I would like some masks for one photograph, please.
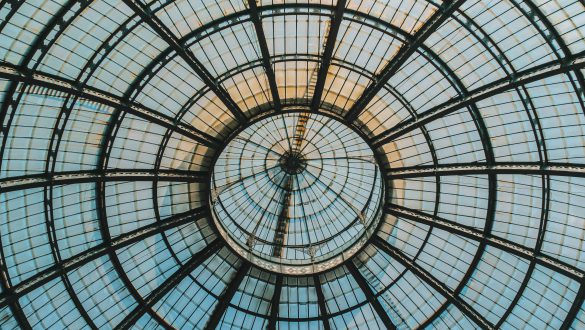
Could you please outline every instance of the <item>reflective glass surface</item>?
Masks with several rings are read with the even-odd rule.
[[[0,328],[143,329],[476,329],[583,329],[585,325],[585,5],[582,0],[236,0],[1,0],[0,15]]]

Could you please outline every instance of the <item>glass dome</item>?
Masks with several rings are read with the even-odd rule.
[[[320,272],[338,265],[349,258],[364,245],[375,231],[381,217],[381,202],[383,198],[383,188],[379,167],[372,151],[364,140],[350,128],[332,118],[309,112],[288,112],[259,120],[235,135],[220,154],[213,168],[211,183],[211,203],[216,226],[223,237],[237,253],[259,266],[270,271],[293,275]]]
[[[585,329],[585,4],[582,0],[338,0],[249,0],[2,0],[0,8],[0,328],[179,329],[513,329]]]

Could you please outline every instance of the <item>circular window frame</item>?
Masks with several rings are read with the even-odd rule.
[[[342,265],[353,258],[369,244],[374,235],[378,233],[383,222],[384,210],[387,200],[389,186],[385,176],[386,171],[381,160],[387,158],[379,154],[380,150],[375,148],[369,143],[368,134],[354,124],[347,123],[343,117],[331,111],[323,110],[312,112],[308,106],[299,105],[287,106],[283,111],[266,110],[258,113],[243,125],[232,131],[215,154],[210,164],[210,173],[207,184],[208,186],[207,201],[210,211],[210,222],[217,233],[226,242],[226,246],[240,257],[256,266],[273,273],[293,276],[297,275],[301,276],[321,273]],[[335,120],[354,133],[366,143],[372,153],[380,178],[380,188],[379,203],[372,217],[371,223],[361,234],[359,238],[352,240],[351,244],[335,255],[313,263],[296,264],[290,263],[280,263],[263,258],[251,252],[238,241],[231,237],[230,233],[223,227],[215,212],[214,204],[213,173],[218,160],[227,146],[242,132],[257,122],[272,117],[300,113],[315,114]]]

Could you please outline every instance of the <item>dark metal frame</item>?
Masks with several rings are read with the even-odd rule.
[[[269,330],[275,330],[278,317],[279,313],[279,306],[282,289],[283,279],[283,275],[280,274],[276,276],[276,281],[275,283],[273,296],[271,300],[270,309],[270,314],[268,323],[267,328]]]
[[[323,320],[322,319],[324,330],[329,330],[332,328],[331,327],[328,320],[328,313],[325,301],[319,276],[314,274],[313,279],[313,280],[317,296],[320,315],[322,316]]]
[[[499,162],[491,164],[474,162],[474,163],[443,164],[437,165],[426,165],[410,167],[404,167],[397,169],[389,169],[386,174],[387,179],[401,179],[426,177],[434,175],[439,176],[464,175],[513,174],[550,175],[561,176],[566,176],[585,177],[585,165],[578,164],[560,163],[549,162],[545,164],[538,162]]]
[[[477,228],[462,225],[449,220],[434,216],[429,215],[423,212],[390,203],[385,208],[386,215],[388,214],[410,220],[419,223],[435,227],[460,236],[472,239],[478,242],[485,241],[487,245],[496,247],[499,249],[521,257],[526,260],[530,260],[534,259],[537,263],[575,280],[582,280],[585,276],[585,272],[574,266],[568,264],[561,261],[550,258],[534,249],[527,248],[511,241],[503,239]]]
[[[338,0],[332,17],[326,42],[322,57],[320,63],[317,79],[311,104],[311,112],[317,112],[320,106],[323,92],[327,76],[331,62],[339,30],[343,17],[346,5],[346,0]]]
[[[158,18],[158,17],[151,12],[150,9],[137,0],[122,0],[130,8],[164,40],[165,40],[178,55],[186,61],[193,70],[218,97],[225,105],[239,122],[243,124],[248,120],[243,112],[233,100],[227,91],[215,81],[211,74],[203,65],[174,35]]]
[[[244,260],[237,271],[233,279],[232,279],[222,295],[219,299],[205,327],[206,330],[211,330],[215,329],[221,320],[224,313],[229,306],[230,302],[251,266],[248,262]]]
[[[120,323],[116,328],[119,329],[129,329],[151,308],[161,299],[173,289],[194,270],[206,260],[220,249],[223,243],[218,239],[216,239],[198,252],[190,257],[188,261],[181,265],[179,269],[171,276],[161,284],[145,298],[145,305],[139,305],[132,310]]]
[[[262,60],[263,64],[268,80],[271,91],[272,96],[275,110],[279,112],[282,108],[274,71],[272,66],[270,53],[269,52],[267,42],[262,24],[261,19],[256,2],[256,0],[248,0],[248,5],[250,13],[250,16],[254,25],[257,37],[262,55]]]
[[[434,120],[442,117],[456,111],[472,105],[477,102],[501,93],[510,90],[525,86],[527,84],[553,76],[585,68],[585,54],[579,54],[572,57],[541,65],[533,68],[518,72],[514,77],[501,79],[486,85],[486,86],[470,91],[468,95],[453,99],[432,108],[419,115],[418,120],[409,119],[373,138],[372,141],[374,147],[378,147],[398,138],[420,126],[427,124]]]
[[[192,182],[205,183],[207,179],[207,173],[198,171],[178,170],[154,169],[140,170],[108,169],[103,171],[95,170],[80,171],[60,172],[55,172],[48,174],[38,174],[0,179],[0,193],[8,192],[18,190],[59,185],[94,182],[137,181],[152,181],[156,180],[174,182],[183,182],[188,183]]]
[[[430,273],[423,268],[417,265],[416,262],[407,257],[402,251],[379,238],[375,238],[372,243],[385,252],[400,263],[406,268],[413,272],[417,276],[428,284],[447,299],[450,303],[454,303],[464,314],[484,329],[488,329],[493,326],[480,314],[475,311],[471,306],[458,296],[456,292],[451,290]]]
[[[56,40],[55,35],[46,46],[43,42],[55,26],[60,26],[58,36],[68,24],[60,18],[78,2],[70,0],[37,37],[20,67],[3,63],[0,67],[0,76],[11,81],[7,99],[12,100],[3,104],[0,123],[4,123],[10,107],[16,108],[23,93],[12,101],[21,82],[25,86],[39,86],[66,93],[68,100],[86,99],[113,107],[117,110],[108,129],[108,137],[102,146],[101,168],[95,171],[56,173],[47,168],[47,174],[0,180],[0,191],[5,192],[35,187],[46,187],[49,192],[54,185],[95,181],[102,196],[104,181],[135,180],[162,181],[201,182],[207,173],[161,170],[157,167],[150,171],[108,170],[106,165],[109,157],[108,147],[124,115],[128,113],[163,126],[170,132],[177,132],[214,149],[222,148],[223,141],[170,117],[130,101],[133,94],[155,66],[149,66],[130,88],[123,98],[85,86],[85,82],[64,79],[27,68],[36,53],[44,54]],[[435,215],[429,216],[389,204],[385,207],[387,212],[484,242],[475,256],[481,256],[486,245],[493,245],[531,261],[531,269],[536,264],[541,264],[580,282],[579,291],[562,327],[568,328],[578,312],[585,297],[585,277],[582,271],[574,267],[546,257],[539,252],[543,239],[548,200],[548,179],[550,175],[557,175],[585,177],[585,167],[580,165],[549,163],[544,156],[539,163],[496,163],[491,155],[485,164],[476,163],[439,166],[432,147],[434,165],[387,170],[387,179],[397,179],[434,176],[438,182],[442,175],[486,174],[490,176],[490,204],[487,217],[493,217],[495,198],[495,179],[497,174],[534,174],[543,176],[543,213],[537,247],[531,250],[492,236],[488,228],[482,231],[456,225]],[[468,107],[473,108],[476,102],[509,90],[527,93],[524,85],[544,78],[561,74],[574,74],[577,81],[572,80],[583,107],[582,87],[584,79],[579,69],[585,68],[585,53],[572,54],[558,33],[538,7],[529,1],[524,1],[531,11],[544,24],[546,31],[538,29],[555,50],[558,60],[532,69],[511,73],[509,77],[468,92],[464,90],[461,95],[412,118],[371,139],[372,147],[379,147],[417,128],[424,129],[424,125],[455,111]],[[206,210],[166,220],[116,238],[109,238],[104,200],[100,203],[101,223],[105,243],[74,258],[59,261],[55,266],[15,286],[11,286],[2,254],[0,263],[3,293],[0,297],[0,306],[9,305],[21,327],[30,328],[16,299],[60,275],[66,280],[66,272],[102,255],[115,256],[115,250],[149,236],[208,215]],[[453,14],[464,1],[458,1],[445,3],[407,43],[374,80],[346,115],[347,123],[353,123],[377,93],[387,87],[386,83],[411,56],[422,47],[425,39]],[[123,0],[171,46],[170,50],[183,58],[243,125],[249,120],[221,85],[186,48],[183,40],[177,39],[171,31],[161,23],[149,8],[134,0]],[[345,1],[341,0],[336,7],[317,5],[312,7],[332,10],[332,24],[322,56],[311,109],[316,112],[320,106],[326,76],[331,63],[337,34],[345,10]],[[269,80],[275,111],[282,109],[270,56],[262,27],[262,12],[280,6],[268,6],[258,8],[254,0],[249,0],[248,14],[254,24],[262,54],[262,64]],[[204,250],[188,263],[151,295],[144,298],[133,292],[140,304],[134,317],[127,320],[130,327],[145,311],[154,316],[151,307],[171,285],[178,283],[190,268],[201,262],[202,258],[221,247],[215,240],[208,250]],[[217,325],[230,300],[250,265],[245,261],[213,313],[210,325]],[[413,260],[400,259],[400,254],[376,238],[373,242],[387,252],[392,253],[413,271],[428,279],[428,283],[432,285],[432,275],[424,273]],[[380,307],[375,304],[376,299],[352,261],[345,264],[380,315]],[[473,266],[454,293],[439,285],[437,291],[447,294],[452,303],[461,304],[458,294],[469,278]],[[481,123],[481,117],[475,117],[486,152],[491,152],[488,135]],[[326,310],[321,292],[319,302],[326,329],[328,328]],[[9,1],[13,6],[4,23],[13,15],[23,2]],[[55,128],[52,139],[58,148],[61,131]],[[94,70],[96,65],[90,60],[82,72]],[[544,141],[539,137],[540,154],[546,155]],[[289,4],[281,8],[308,7],[313,5]],[[480,315],[470,315],[474,321],[485,325]],[[271,312],[270,324],[276,324],[277,312]],[[113,263],[119,274],[124,272],[118,261]],[[10,118],[7,125],[1,128],[6,137],[11,122]],[[528,96],[522,99],[528,109],[532,102]],[[542,137],[542,128],[533,126],[533,130]],[[477,38],[482,44],[493,43],[488,39]],[[525,16],[538,26],[531,15],[524,11]],[[430,320],[436,318],[446,306],[442,307]],[[314,285],[321,291],[318,276]],[[522,286],[523,289],[531,276],[527,275]],[[82,7],[88,5],[90,1],[80,1]],[[163,320],[157,319],[162,326],[169,327]],[[168,52],[158,60],[167,60]],[[427,143],[433,143],[426,132]],[[3,138],[1,154],[6,146]],[[456,80],[454,72],[447,73]],[[127,278],[124,283],[132,287]],[[50,193],[45,198],[50,202]],[[447,66],[441,68],[450,71]]]
[[[30,48],[28,48],[21,62],[23,67],[33,66],[33,69],[37,67],[40,61],[31,65],[33,58],[38,54],[42,58],[48,49],[53,45],[57,38],[64,30],[75,16],[88,5],[88,1],[79,1],[80,5],[79,8],[75,9],[75,5],[78,1],[70,0],[61,7],[54,17],[49,20],[45,28],[37,35]],[[2,142],[0,149],[0,166],[3,158],[6,146],[8,131],[13,119],[13,115],[24,93],[19,93],[15,100],[14,97],[19,87],[18,80],[11,80],[5,99],[0,110],[0,123],[3,135]],[[72,291],[71,286],[67,277],[63,274],[62,279],[68,295],[71,297],[72,301],[90,327],[94,327],[92,322]],[[28,329],[32,327],[24,316],[18,300],[13,300],[9,305],[20,327],[24,329]],[[15,292],[11,285],[10,278],[7,271],[1,275],[4,280],[3,286],[7,293]],[[12,17],[24,2],[14,2],[5,22],[8,23],[8,17]],[[49,239],[52,249],[52,253],[51,258],[59,260],[59,254],[54,252],[59,249],[56,249],[54,241],[49,234]],[[64,17],[67,13],[73,10],[77,10],[67,22]],[[0,251],[0,257],[2,260],[2,270],[5,270],[4,260],[5,260],[3,251]],[[49,216],[48,209],[49,205],[45,204],[45,217]],[[49,33],[56,28],[57,32],[49,39]],[[51,223],[47,221],[47,231],[51,233]],[[13,112],[9,113],[9,108],[13,108]],[[26,88],[26,83],[21,88]],[[5,120],[8,114],[8,121]]]
[[[446,19],[450,17],[466,0],[459,0],[455,1],[445,1],[415,34],[411,40],[401,48],[388,64],[384,67],[376,78],[374,83],[366,88],[362,95],[347,113],[346,118],[350,121],[356,120],[367,105],[380,90],[387,84],[390,79],[407,61],[415,53],[428,37],[440,27]]]
[[[112,94],[89,87],[79,88],[77,82],[41,72],[30,71],[4,63],[0,65],[0,78],[8,79],[14,82],[23,82],[35,86],[39,86],[73,95],[80,99],[88,100],[112,107],[119,111],[133,115],[179,133],[209,147],[216,148],[221,145],[221,140],[207,134],[188,124],[177,122],[176,119],[152,109],[136,103],[130,103],[125,99]]]
[[[0,295],[0,307],[6,306],[26,294],[48,283],[58,277],[85,264],[90,261],[109,254],[119,249],[130,245],[155,235],[186,224],[195,222],[209,216],[209,210],[206,206],[179,214],[170,217],[163,222],[150,224],[142,228],[131,231],[114,238],[109,242],[102,243],[75,256],[62,261],[25,280],[12,288],[12,292],[5,292]]]
[[[387,329],[391,330],[395,330],[396,327],[391,320],[389,316],[385,311],[383,307],[372,291],[367,281],[351,260],[345,264],[345,266],[353,277],[356,282],[365,295],[367,300],[371,305],[378,315],[378,316]]]

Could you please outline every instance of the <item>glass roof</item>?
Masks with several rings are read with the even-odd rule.
[[[381,202],[383,198],[382,178],[373,152],[362,138],[348,127],[334,119],[308,112],[294,113],[289,112],[265,118],[252,124],[235,136],[222,151],[215,163],[211,181],[211,200],[215,221],[220,232],[238,253],[259,266],[272,271],[290,274],[302,274],[318,272],[331,268],[350,258],[368,240],[375,230],[381,216]]]
[[[179,329],[406,329],[585,328],[585,2],[581,0],[296,0],[2,0],[0,12],[0,328]]]

